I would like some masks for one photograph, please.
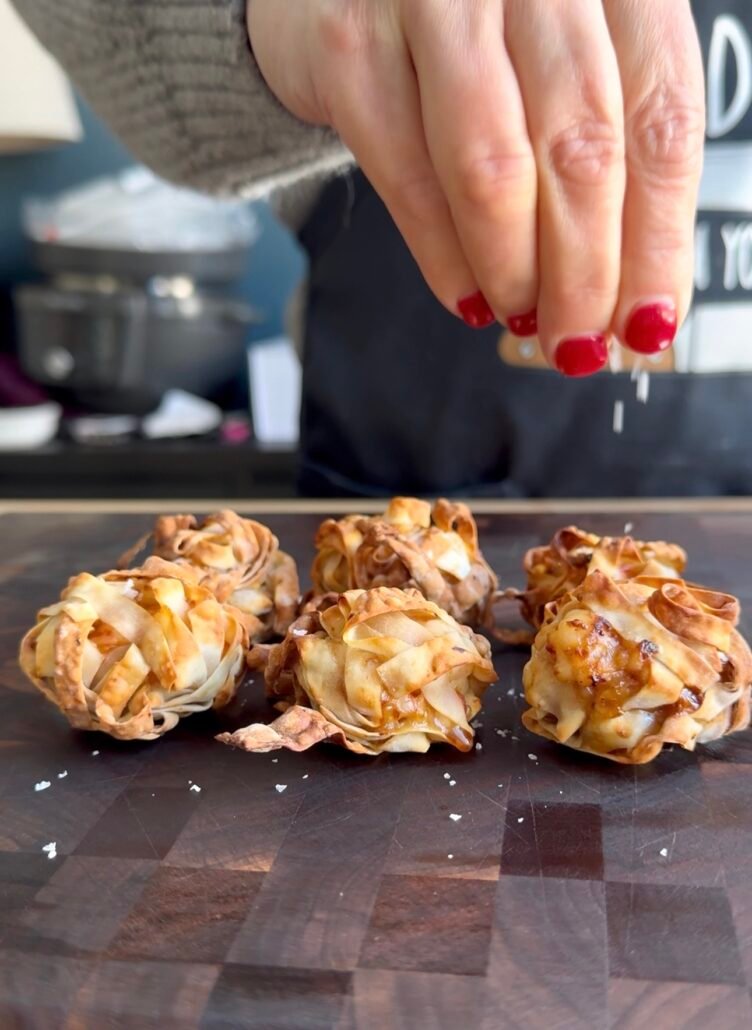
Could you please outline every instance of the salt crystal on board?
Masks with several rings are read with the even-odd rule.
[[[50,842],[42,847],[42,851],[47,854],[48,859],[52,860],[56,858],[57,853],[56,848],[56,842]]]
[[[196,784],[192,784],[190,788],[190,791],[200,793],[202,788]]]
[[[453,813],[449,815],[450,820],[454,821],[455,822],[459,821],[462,817],[460,814]]]
[[[97,750],[93,750],[91,753],[92,756],[95,757],[99,755],[101,751]]]
[[[68,772],[69,771],[65,770],[57,774],[57,778],[59,779],[63,779],[68,776]]]
[[[478,741],[475,745],[475,750],[477,751],[481,751],[482,749],[482,744],[479,742]]]
[[[522,823],[524,821],[524,817],[519,817],[517,820],[518,823]]]
[[[451,774],[450,774],[447,772],[446,771],[443,775],[443,777],[445,780],[449,780],[451,778]]]
[[[659,853],[662,857],[666,858],[668,855],[668,849],[664,847],[664,848],[661,849]]]
[[[452,787],[455,785],[456,785],[456,780],[452,779],[450,780],[449,781],[449,786]]]
[[[35,792],[39,792],[45,790],[51,786],[50,781],[43,780],[35,784],[34,788]]]
[[[287,785],[283,784],[277,784],[276,783],[275,788],[278,793],[282,793],[283,792],[287,789]]]

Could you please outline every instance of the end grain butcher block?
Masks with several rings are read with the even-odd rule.
[[[327,745],[302,753],[245,754],[215,743],[214,733],[272,717],[259,680],[245,683],[229,710],[188,718],[158,742],[129,743],[71,730],[58,711],[24,680],[15,662],[19,637],[72,573],[110,569],[124,546],[149,528],[153,515],[102,515],[93,511],[74,514],[13,513],[0,516],[0,1027],[118,1027],[409,1028],[740,1027],[752,1024],[752,733],[746,731],[690,753],[673,748],[645,767],[618,766],[529,735],[520,724],[523,649],[498,651],[499,683],[488,689],[472,753],[435,745],[428,753],[364,758]],[[691,578],[739,596],[745,611],[741,630],[752,631],[752,507],[746,512],[576,514],[577,524],[602,534],[621,534],[627,517],[638,537],[676,541],[691,553]],[[504,585],[522,585],[521,555],[573,519],[570,514],[507,514],[478,516],[483,551]],[[315,529],[323,516],[301,510],[263,517],[300,564],[305,589]]]

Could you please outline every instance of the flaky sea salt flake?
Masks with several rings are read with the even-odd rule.
[[[282,793],[287,789],[287,785],[285,784],[276,784],[275,787],[276,791],[281,794]]]
[[[619,434],[623,433],[624,427],[624,402],[620,400],[616,400],[614,403],[613,416],[613,422],[612,426],[614,434]]]
[[[462,817],[463,816],[460,814],[453,813],[449,815],[450,820],[454,822],[458,822]]]
[[[40,792],[48,789],[51,785],[50,781],[42,780],[35,784],[34,788],[35,792]]]

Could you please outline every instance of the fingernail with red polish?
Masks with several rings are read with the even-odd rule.
[[[606,363],[608,356],[608,349],[606,339],[603,334],[595,333],[564,339],[558,346],[555,353],[555,363],[558,370],[564,375],[570,377],[582,377],[591,375],[602,369]]]
[[[514,316],[510,316],[507,320],[507,324],[510,331],[516,336],[522,338],[531,337],[536,335],[538,331],[537,318],[537,311],[535,309],[525,314]]]
[[[648,355],[662,352],[670,348],[677,334],[678,320],[676,308],[673,303],[664,301],[644,304],[635,308],[627,323],[624,341],[629,348],[639,353]]]
[[[495,321],[495,316],[483,294],[479,291],[459,301],[457,306],[461,317],[468,326],[475,329],[482,329],[487,327]]]

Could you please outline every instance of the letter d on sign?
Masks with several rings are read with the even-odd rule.
[[[708,62],[708,122],[707,133],[709,138],[718,139],[730,132],[741,122],[752,104],[752,43],[740,20],[730,14],[716,18],[711,39]],[[732,98],[726,98],[726,86],[728,62],[733,55],[736,66],[736,88]]]

